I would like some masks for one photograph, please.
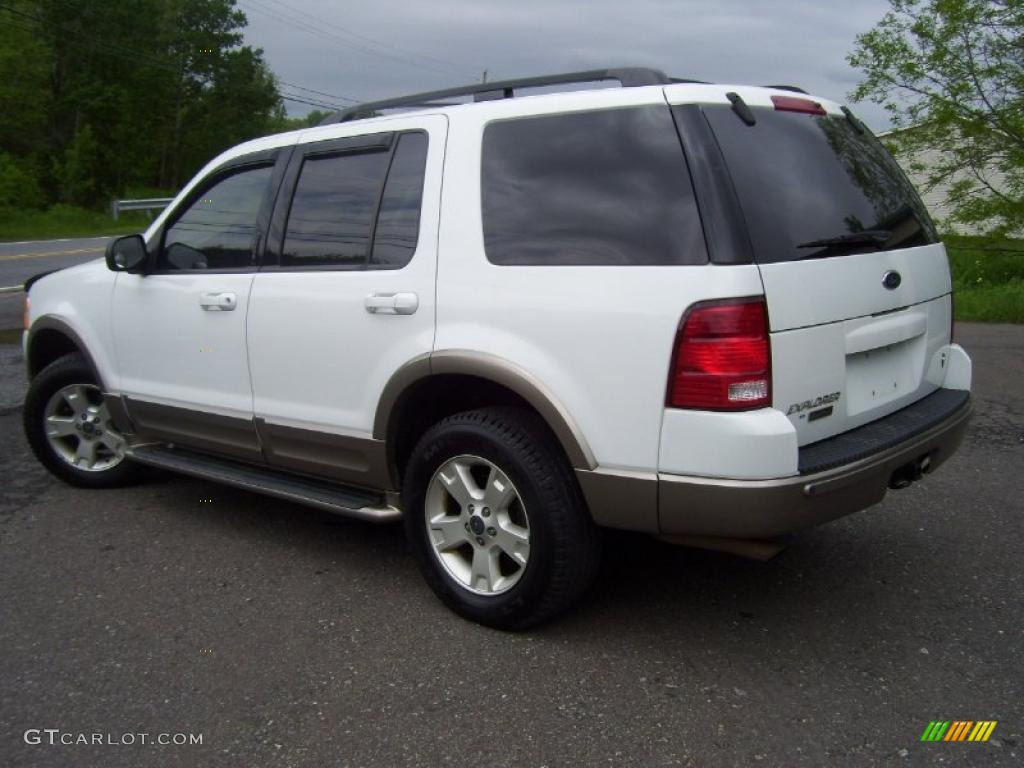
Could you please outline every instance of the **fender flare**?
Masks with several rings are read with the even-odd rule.
[[[43,316],[36,319],[32,324],[28,332],[28,337],[25,346],[25,356],[26,370],[30,373],[33,369],[32,359],[33,341],[40,330],[53,330],[65,336],[73,343],[77,350],[85,359],[93,375],[103,391],[107,392],[107,387],[101,376],[93,358],[81,337],[65,320],[52,316]]]
[[[435,375],[454,374],[469,375],[488,380],[505,387],[521,397],[537,411],[554,433],[574,468],[592,470],[598,465],[579,427],[567,409],[544,384],[523,368],[499,356],[478,351],[453,349],[425,353],[407,362],[392,375],[379,398],[374,421],[373,438],[386,441],[392,413],[401,396],[416,382]]]

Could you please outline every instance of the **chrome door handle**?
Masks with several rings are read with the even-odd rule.
[[[398,293],[375,293],[368,295],[365,299],[365,309],[372,314],[388,314],[411,315],[418,309],[418,295],[411,292],[400,292]]]
[[[237,305],[237,297],[235,293],[231,292],[220,292],[216,293],[206,293],[201,295],[199,301],[200,306],[207,311],[231,311],[235,309]]]

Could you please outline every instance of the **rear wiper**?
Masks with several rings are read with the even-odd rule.
[[[796,248],[809,248],[813,247],[826,248],[834,246],[865,244],[880,246],[888,242],[892,235],[891,231],[879,229],[873,229],[847,233],[833,237],[813,240],[798,244]]]

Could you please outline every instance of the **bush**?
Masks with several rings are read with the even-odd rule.
[[[0,208],[38,208],[44,205],[44,197],[37,181],[36,173],[25,160],[17,160],[8,154],[0,151]]]
[[[953,279],[957,320],[1024,323],[1024,241],[1010,238],[958,236],[951,235],[943,238],[949,255]]]

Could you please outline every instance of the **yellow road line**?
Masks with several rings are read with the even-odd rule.
[[[0,256],[0,262],[13,261],[36,258],[73,255],[87,253],[103,253],[104,249],[98,249],[94,247],[92,248],[87,248],[58,251],[40,252],[19,254],[5,255]]]

